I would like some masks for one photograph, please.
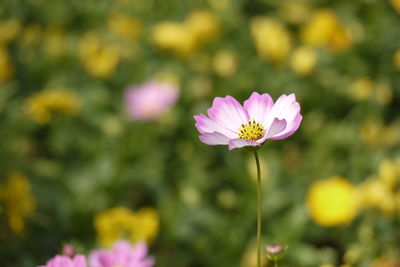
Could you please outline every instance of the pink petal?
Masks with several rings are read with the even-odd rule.
[[[277,118],[275,118],[268,132],[265,136],[265,139],[270,139],[270,138],[275,136],[280,133],[286,128],[287,124],[286,120],[284,119],[281,120]]]
[[[269,133],[267,139],[273,139],[273,140],[286,138],[295,132],[298,128],[300,124],[302,117],[300,114],[300,104],[296,101],[294,93],[288,96],[283,94],[276,102],[266,120],[264,126],[267,129],[271,128],[272,124],[276,118],[282,120],[282,119],[286,120],[286,128],[280,132],[273,135]]]
[[[238,134],[220,125],[214,121],[202,114],[201,114],[199,115],[194,116],[195,121],[196,119],[196,123],[195,125],[198,130],[201,134],[207,133],[218,132],[226,136],[232,138],[236,138]]]
[[[284,119],[286,119],[288,123],[288,125],[292,123],[300,113],[300,104],[297,102],[296,102],[294,98],[293,102],[289,102],[284,111],[282,112],[281,112],[280,116],[277,116],[277,118]]]
[[[271,97],[267,94],[263,94],[261,95],[256,92],[254,92],[244,103],[244,108],[248,113],[251,120],[255,120],[258,122],[262,123],[266,120],[268,115],[273,107],[274,103]]]
[[[236,148],[240,148],[248,146],[259,146],[262,144],[255,141],[238,138],[237,139],[233,139],[229,141],[229,150],[235,149]]]
[[[204,133],[203,135],[199,136],[200,141],[208,145],[227,145],[229,142],[230,138],[227,137],[217,132],[212,132],[214,133]]]
[[[133,248],[134,253],[134,257],[137,259],[140,259],[145,258],[148,252],[148,248],[146,244],[142,242],[138,242]]]
[[[111,265],[112,261],[112,256],[110,252],[106,250],[95,250],[93,251],[92,251],[89,257],[89,265],[92,267],[103,267]]]
[[[278,134],[279,134],[285,130],[287,126],[287,123],[285,119],[279,120],[281,119],[275,118],[274,120],[268,129],[265,129],[266,132],[262,138],[258,140],[256,140],[256,142],[261,144],[263,143],[268,139],[270,139]]]
[[[264,122],[264,127],[266,128],[270,128],[270,126],[275,118],[283,119],[284,117],[288,121],[287,117],[288,113],[289,109],[292,104],[292,103],[296,102],[295,96],[296,95],[292,94],[288,96],[284,94],[278,98],[278,99],[270,111],[265,121]]]
[[[289,95],[286,95],[284,94],[279,97],[274,106],[274,109],[271,111],[275,114],[274,115],[278,117],[284,114],[292,103],[296,101],[295,94],[293,93]]]
[[[226,96],[225,98],[217,97],[214,99],[212,107],[208,111],[209,118],[217,123],[222,126],[234,132],[238,132],[238,130],[241,126],[242,123],[248,123],[249,117],[246,111],[242,106],[237,100],[230,96]]]
[[[78,254],[73,258],[71,258],[67,256],[63,256],[57,255],[49,260],[47,262],[45,266],[37,266],[40,267],[86,267],[86,260],[85,256]]]
[[[274,136],[268,139],[274,140],[277,140],[286,138],[293,134],[299,127],[303,117],[301,116],[303,115],[298,114],[291,124],[286,127],[285,131],[282,132],[278,135]]]
[[[120,252],[118,251],[127,252],[131,250],[131,245],[129,241],[123,240],[117,240],[113,245],[113,249],[111,250],[115,251]]]
[[[77,254],[79,255],[75,255],[74,259],[73,257],[74,266],[77,267],[86,267],[86,261],[85,256],[81,255]]]

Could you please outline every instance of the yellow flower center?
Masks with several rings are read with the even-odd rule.
[[[258,122],[257,122],[254,120],[249,120],[247,124],[246,123],[242,123],[241,126],[242,126],[239,130],[238,137],[239,135],[239,138],[248,140],[252,140],[254,141],[260,139],[264,134],[264,129],[263,125]]]

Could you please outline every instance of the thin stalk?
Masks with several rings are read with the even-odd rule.
[[[257,152],[258,151],[254,151],[255,161],[256,159],[257,171],[257,204],[258,208],[257,225],[257,267],[261,267],[261,242],[262,218],[261,197],[261,175],[259,158]]]
[[[278,260],[275,260],[274,263],[274,267],[278,267]]]

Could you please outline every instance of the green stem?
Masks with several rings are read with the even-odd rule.
[[[257,233],[257,267],[261,267],[261,232],[262,218],[261,197],[261,175],[259,158],[257,152],[258,151],[254,151],[255,161],[256,159],[257,171],[257,204],[258,208]]]
[[[275,260],[274,263],[274,267],[278,267],[278,260]]]

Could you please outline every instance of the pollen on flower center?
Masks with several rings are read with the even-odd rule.
[[[264,134],[264,129],[263,125],[258,122],[257,122],[254,120],[249,120],[247,124],[246,123],[242,123],[241,126],[242,126],[239,130],[238,137],[244,139],[248,140],[252,140],[254,141],[260,139]]]

